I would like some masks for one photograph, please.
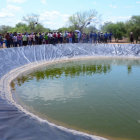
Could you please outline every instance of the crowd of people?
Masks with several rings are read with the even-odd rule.
[[[85,33],[81,33],[81,32],[77,30],[74,32],[67,32],[67,31],[63,33],[59,32],[55,32],[41,33],[15,33],[17,32],[12,33],[8,33],[5,35],[0,34],[0,47],[2,47],[4,42],[7,48],[13,47],[17,47],[31,45],[51,44],[66,43],[107,43],[112,41],[112,33],[104,33],[100,32],[96,33],[97,32],[91,32],[87,34]]]

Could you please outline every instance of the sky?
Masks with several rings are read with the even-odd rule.
[[[23,16],[34,14],[40,15],[39,16],[39,22],[43,24],[46,28],[55,29],[57,29],[65,26],[68,25],[68,17],[79,11],[82,12],[82,11],[86,11],[91,9],[95,9],[97,11],[98,15],[100,18],[99,23],[95,23],[98,24],[102,24],[109,21],[115,22],[120,21],[126,21],[130,19],[132,15],[140,15],[140,0],[0,0],[0,25],[9,25],[14,27],[18,22],[22,22]]]

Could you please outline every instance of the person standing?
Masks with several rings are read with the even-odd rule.
[[[14,46],[13,41],[13,33],[8,34],[10,35],[10,47],[13,47]]]
[[[33,45],[35,45],[36,41],[35,37],[35,33],[32,34],[33,40]]]
[[[112,40],[112,35],[113,35],[111,31],[109,34],[109,41],[111,44]]]
[[[93,41],[93,33],[91,31],[89,36],[90,40],[89,38],[91,44]]]
[[[8,48],[10,48],[10,36],[8,32],[5,36],[6,42],[7,49]]]
[[[72,43],[72,32],[69,32],[68,36],[69,38],[69,43]]]
[[[3,47],[3,38],[1,33],[0,36],[0,48]]]
[[[97,43],[97,36],[96,31],[93,35],[94,43]]]
[[[80,43],[81,37],[81,32],[78,32],[78,43]]]
[[[48,44],[48,33],[45,33],[44,37],[45,39],[45,44]]]
[[[90,42],[89,41],[89,34],[87,32],[86,37],[86,43]]]
[[[49,44],[53,44],[54,43],[53,34],[51,31],[49,34]]]
[[[43,36],[42,33],[39,33],[39,45],[41,45],[43,40]]]
[[[60,31],[60,42],[62,45],[63,41],[63,35]]]
[[[60,34],[60,32],[57,32],[57,37],[58,43],[61,43]]]
[[[23,46],[27,46],[27,38],[26,34],[27,33],[23,34],[22,39],[23,37]]]
[[[13,40],[14,47],[17,47],[17,35],[18,34],[14,33]]]
[[[39,40],[38,35],[39,34],[35,33],[35,45],[38,45],[39,44]]]
[[[134,39],[133,32],[130,32],[130,42],[133,43],[134,43]]]
[[[107,31],[104,35],[104,41],[106,44],[108,40],[108,36]]]
[[[52,40],[53,38],[52,44],[54,44],[55,46],[56,42],[56,33],[54,31],[52,34]]]
[[[63,36],[63,43],[67,43],[67,32],[65,31],[62,36]]]
[[[75,43],[78,43],[78,32],[76,32],[75,37]]]
[[[98,43],[102,42],[101,41],[101,36],[99,31],[97,35]]]
[[[18,33],[17,37],[17,41],[19,46],[22,46],[22,37],[21,33]]]
[[[30,45],[32,45],[31,39],[32,41],[31,34],[29,32],[28,37],[28,45],[32,46]]]
[[[69,43],[69,32],[66,32],[66,43]]]

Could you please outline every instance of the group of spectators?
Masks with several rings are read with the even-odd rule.
[[[8,48],[13,47],[17,47],[31,45],[51,44],[64,43],[106,43],[111,42],[112,38],[112,33],[104,33],[100,32],[96,33],[97,32],[92,32],[87,34],[85,33],[81,33],[81,32],[77,30],[74,32],[67,32],[67,31],[63,33],[59,32],[55,32],[41,33],[15,33],[17,32],[12,33],[8,33],[5,35],[0,34],[0,47],[4,46],[3,45],[4,42],[6,46]]]

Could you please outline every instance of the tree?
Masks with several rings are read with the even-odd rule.
[[[121,40],[124,36],[126,36],[127,31],[126,28],[125,23],[121,22],[114,23],[110,22],[108,22],[104,24],[101,29],[103,30],[101,31],[108,32],[112,32],[115,39],[115,40],[119,41],[117,40]]]
[[[130,32],[133,32],[134,38],[136,40],[136,44],[139,40],[140,36],[140,16],[132,16],[130,20],[126,23],[127,31],[128,37],[130,34]]]
[[[29,27],[24,23],[20,22],[18,23],[17,23],[15,27],[10,30],[10,32],[22,32],[20,33],[28,32],[29,31]]]
[[[83,30],[84,28],[96,19],[97,12],[94,10],[88,10],[90,11],[78,12],[76,13],[71,16],[70,16],[68,21],[70,26],[71,26],[76,30],[84,31]]]
[[[63,32],[67,31],[70,32],[71,30],[71,28],[69,27],[63,27],[58,29],[59,32]]]
[[[5,34],[12,29],[12,27],[3,25],[1,25],[0,28],[0,32],[1,34]]]
[[[30,14],[32,15],[28,15],[25,17],[24,15],[23,20],[24,21],[28,23],[28,32],[48,32],[51,30],[47,28],[46,28],[40,23],[39,22],[39,16],[35,14]]]
[[[23,20],[23,21],[27,22],[29,27],[30,31],[33,32],[35,31],[35,27],[38,23],[39,19],[39,16],[35,14],[30,14],[32,15],[28,15],[25,17],[24,15]]]
[[[38,23],[35,28],[34,31],[34,32],[38,32],[36,33],[41,32],[49,32],[51,30],[49,29],[44,27],[42,24]]]
[[[105,22],[103,26],[101,26],[101,31],[106,32],[112,32],[112,28],[113,24],[112,22]]]

